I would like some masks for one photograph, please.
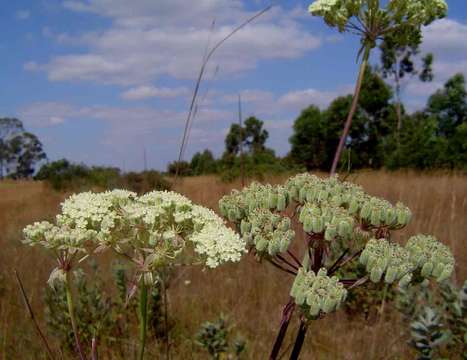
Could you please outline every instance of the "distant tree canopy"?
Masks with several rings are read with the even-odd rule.
[[[399,131],[397,131],[397,118],[391,90],[374,70],[368,69],[365,75],[359,105],[346,142],[346,153],[341,160],[341,165],[349,161],[352,168],[372,167],[377,168],[384,167],[395,169],[403,167],[421,169],[444,168],[467,169],[467,94],[464,76],[458,73],[447,81],[443,88],[437,91],[429,98],[425,109],[410,115],[406,114],[402,105],[401,110],[402,117]],[[290,139],[291,147],[290,157],[293,161],[305,165],[307,169],[318,169],[329,170],[334,150],[341,134],[344,120],[350,105],[351,97],[339,97],[331,103],[327,109],[323,111],[312,105],[305,109],[295,121],[293,128],[293,134]]]
[[[27,178],[32,176],[35,170],[36,165],[42,160],[47,159],[41,142],[35,135],[25,130],[21,121],[15,118],[0,118],[0,178],[7,176],[13,178]]]

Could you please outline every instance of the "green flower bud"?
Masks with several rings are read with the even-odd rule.
[[[320,311],[320,306],[318,302],[316,302],[311,305],[308,306],[310,306],[309,311],[309,315],[312,317],[317,317]]]
[[[399,282],[399,286],[403,289],[405,289],[410,283],[412,279],[412,274],[407,274],[403,276]]]
[[[286,207],[286,198],[284,194],[282,193],[280,193],[277,198],[277,210],[280,211],[284,211]]]
[[[389,226],[395,225],[396,224],[397,216],[396,211],[391,207],[387,207],[384,212],[384,222]]]
[[[429,262],[428,262],[424,264],[421,271],[421,275],[426,278],[430,276],[432,272],[433,268],[433,263]]]
[[[264,252],[268,247],[268,242],[265,238],[260,235],[255,238],[256,250],[259,252]]]
[[[453,266],[451,265],[447,265],[441,273],[436,279],[438,282],[442,282],[450,277],[453,271]]]
[[[354,198],[352,198],[349,204],[349,206],[348,210],[350,214],[355,214],[358,210],[359,206],[358,201]]]
[[[379,208],[374,208],[371,210],[370,221],[371,225],[377,227],[379,227],[381,224],[381,209]]]
[[[337,228],[336,226],[332,224],[328,224],[326,227],[325,234],[325,240],[330,241],[332,241],[335,237],[337,233]]]
[[[251,229],[251,224],[247,221],[243,219],[241,222],[240,226],[240,230],[242,235],[249,233]]]
[[[228,220],[232,222],[235,222],[237,219],[237,214],[235,210],[236,209],[231,208],[230,210],[229,208],[228,215]]]
[[[300,187],[299,194],[299,201],[300,203],[304,203],[306,199],[307,194],[307,190],[303,187],[301,189]]]
[[[323,232],[324,228],[324,223],[321,217],[320,216],[316,216],[312,218],[312,229],[314,233],[319,233]]]
[[[445,266],[443,263],[439,262],[434,266],[432,273],[432,276],[436,278],[438,278],[444,270]]]
[[[374,267],[371,271],[370,276],[370,280],[374,283],[376,283],[380,281],[383,273],[383,271],[382,269],[378,267]]]
[[[270,209],[272,209],[276,207],[278,202],[278,198],[277,194],[272,191],[268,194],[268,206],[266,206]]]
[[[359,260],[362,265],[366,265],[368,261],[369,257],[369,252],[365,250],[363,250],[360,256]]]
[[[323,310],[325,313],[329,313],[335,310],[336,306],[336,300],[331,298],[327,298],[324,302],[323,306]]]
[[[386,272],[384,281],[389,284],[393,283],[395,281],[397,277],[397,269],[393,267],[389,267]]]
[[[371,214],[371,206],[370,202],[365,202],[360,210],[360,217],[363,219],[368,220]]]
[[[346,239],[346,238],[350,237],[352,230],[352,228],[348,221],[340,221],[338,225],[338,232],[339,236]]]
[[[308,216],[304,219],[303,226],[304,231],[308,233],[312,231],[312,218],[309,216]]]

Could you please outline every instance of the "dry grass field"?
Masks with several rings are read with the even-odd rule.
[[[221,313],[225,314],[238,331],[247,341],[249,359],[266,359],[279,325],[282,305],[287,301],[291,278],[266,264],[259,264],[250,257],[245,257],[241,264],[229,265],[214,271],[186,267],[177,271],[169,289],[169,311],[176,324],[172,338],[172,359],[202,359],[207,357],[190,339],[203,321],[215,319]],[[59,204],[65,195],[54,192],[42,183],[26,182],[2,182],[0,186],[0,359],[41,359],[45,357],[19,294],[13,274],[14,268],[20,272],[39,322],[45,330],[43,293],[52,264],[41,249],[29,248],[20,243],[22,228],[30,222],[49,218],[57,213]],[[371,172],[359,172],[348,179],[364,186],[369,193],[382,196],[393,202],[401,200],[412,209],[414,216],[412,223],[399,234],[402,239],[419,232],[433,234],[452,248],[457,261],[455,280],[458,284],[467,277],[467,177],[463,175],[436,173],[432,174]],[[413,354],[406,344],[406,327],[401,324],[398,313],[388,308],[380,319],[366,320],[362,317],[350,321],[344,313],[338,312],[310,326],[301,359],[402,359],[413,358]],[[233,188],[238,188],[240,183],[226,184],[214,177],[183,178],[174,188],[196,202],[216,209],[218,199]],[[159,358],[156,347],[150,343],[148,358]],[[294,319],[285,343],[290,345],[296,326]],[[101,349],[102,357],[113,357],[111,349]],[[266,180],[272,183],[282,182],[286,177],[275,177]]]

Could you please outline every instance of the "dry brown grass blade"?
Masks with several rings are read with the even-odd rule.
[[[273,7],[270,5],[246,20],[238,26],[227,35],[218,42],[213,47],[207,54],[204,58],[203,62],[201,66],[192,97],[185,125],[181,144],[178,159],[176,166],[176,170],[174,179],[174,183],[176,183],[178,178],[180,167],[180,163],[182,160],[184,150],[186,146],[188,132],[194,111],[200,87],[206,67],[210,59],[219,47],[223,45],[226,41],[243,28],[268,11]]]
[[[15,269],[14,272],[16,278],[23,298],[30,317],[33,323],[38,334],[39,335],[46,350],[47,354],[51,360],[54,360],[55,358],[46,338],[39,326],[36,319],[28,298],[22,282],[20,277],[17,271]]]

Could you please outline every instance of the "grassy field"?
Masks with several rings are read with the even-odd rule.
[[[266,359],[279,325],[282,305],[287,301],[291,278],[264,264],[259,264],[250,257],[245,257],[241,264],[229,265],[211,272],[198,268],[185,268],[177,270],[168,293],[170,315],[174,322],[171,356],[177,359],[202,359],[207,357],[193,342],[192,338],[202,321],[215,319],[221,313],[225,314],[238,331],[247,341],[249,359]],[[42,183],[26,182],[1,182],[0,188],[0,359],[40,359],[45,357],[21,299],[13,274],[14,269],[18,270],[23,279],[34,310],[40,324],[45,330],[43,295],[52,262],[41,249],[29,248],[20,243],[22,227],[34,221],[51,218],[58,212],[58,204],[67,195],[54,192]],[[420,232],[436,235],[440,240],[450,246],[457,260],[454,280],[460,284],[467,276],[467,249],[466,245],[467,221],[467,177],[463,175],[436,173],[432,174],[371,172],[359,172],[348,179],[360,184],[371,194],[382,196],[393,202],[400,200],[410,207],[414,214],[413,222],[399,234],[401,239]],[[402,325],[398,313],[388,308],[382,318],[366,320],[362,317],[349,321],[347,314],[338,312],[311,326],[304,347],[302,359],[399,359],[412,358],[413,354],[406,344],[406,327]],[[240,183],[226,184],[213,177],[183,178],[174,188],[196,202],[216,209],[218,199],[233,188],[238,188]],[[148,358],[157,358],[158,346],[150,343]],[[296,327],[296,318],[290,329],[285,345],[291,343]],[[101,358],[116,358],[111,349],[101,349]],[[266,180],[272,183],[282,182],[285,178],[275,177]]]

